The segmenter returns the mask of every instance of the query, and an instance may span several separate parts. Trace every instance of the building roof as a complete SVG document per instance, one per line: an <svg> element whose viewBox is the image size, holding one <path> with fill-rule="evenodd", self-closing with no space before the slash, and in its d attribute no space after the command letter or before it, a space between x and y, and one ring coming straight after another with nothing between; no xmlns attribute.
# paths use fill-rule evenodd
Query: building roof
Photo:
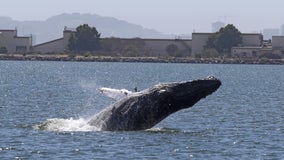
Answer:
<svg viewBox="0 0 284 160"><path fill-rule="evenodd" d="M211 35L215 33L210 32L193 32L192 35L194 34L197 35Z"/></svg>
<svg viewBox="0 0 284 160"><path fill-rule="evenodd" d="M17 30L5 29L0 29L0 32L13 32Z"/></svg>
<svg viewBox="0 0 284 160"><path fill-rule="evenodd" d="M260 49L264 47L258 46L253 47L255 46L245 46L243 47L232 47L232 49Z"/></svg>
<svg viewBox="0 0 284 160"><path fill-rule="evenodd" d="M76 32L76 28L72 28L64 27L64 32Z"/></svg>
<svg viewBox="0 0 284 160"><path fill-rule="evenodd" d="M273 39L273 37L278 38L284 38L284 36L277 35L273 35L275 36L272 36Z"/></svg>
<svg viewBox="0 0 284 160"><path fill-rule="evenodd" d="M27 38L27 39L32 37L30 36L17 36L14 38L23 38L23 39Z"/></svg>
<svg viewBox="0 0 284 160"><path fill-rule="evenodd" d="M60 38L58 39L57 39L50 41L39 44L32 46L35 47L36 47L44 45L58 41L63 40L65 38Z"/></svg>
<svg viewBox="0 0 284 160"><path fill-rule="evenodd" d="M194 32L191 34L202 35L211 35L215 33L213 32ZM241 35L263 35L260 33L241 33Z"/></svg>
<svg viewBox="0 0 284 160"><path fill-rule="evenodd" d="M263 35L260 33L241 33L241 35Z"/></svg>
<svg viewBox="0 0 284 160"><path fill-rule="evenodd" d="M136 40L151 41L193 41L190 39L161 39L155 38L157 39L153 38L155 39L147 38L123 38L111 37L109 38L101 38L104 39L113 39L111 38L122 40Z"/></svg>

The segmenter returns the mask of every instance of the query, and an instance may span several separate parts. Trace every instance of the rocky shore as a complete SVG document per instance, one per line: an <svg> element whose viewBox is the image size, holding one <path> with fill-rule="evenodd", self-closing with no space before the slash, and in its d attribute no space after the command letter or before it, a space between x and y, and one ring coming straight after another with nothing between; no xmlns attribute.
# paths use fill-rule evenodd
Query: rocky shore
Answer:
<svg viewBox="0 0 284 160"><path fill-rule="evenodd" d="M267 59L237 58L199 58L185 57L181 58L171 57L122 57L100 56L78 56L63 54L59 54L57 55L53 54L49 55L35 54L26 55L20 54L0 54L0 60L10 60L37 61L67 61L90 62L131 62L154 63L193 63L216 64L272 64L283 65L284 63L284 59Z"/></svg>

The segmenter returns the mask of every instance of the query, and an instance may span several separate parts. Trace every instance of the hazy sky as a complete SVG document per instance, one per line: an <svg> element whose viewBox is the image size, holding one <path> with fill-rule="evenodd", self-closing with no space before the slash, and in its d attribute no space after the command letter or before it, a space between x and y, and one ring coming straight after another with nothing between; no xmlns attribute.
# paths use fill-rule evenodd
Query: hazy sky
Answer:
<svg viewBox="0 0 284 160"><path fill-rule="evenodd" d="M281 24L284 24L284 0L198 0L78 0L0 0L0 16L8 16L16 20L44 20L52 16L64 13L86 13L97 14L103 16L108 16L113 17L133 23L138 24L151 29L155 29L163 33L171 34L189 34L194 30L197 32L211 32L211 23L217 21L222 21L228 23L232 23L242 32L259 32L264 28L279 28Z"/></svg>

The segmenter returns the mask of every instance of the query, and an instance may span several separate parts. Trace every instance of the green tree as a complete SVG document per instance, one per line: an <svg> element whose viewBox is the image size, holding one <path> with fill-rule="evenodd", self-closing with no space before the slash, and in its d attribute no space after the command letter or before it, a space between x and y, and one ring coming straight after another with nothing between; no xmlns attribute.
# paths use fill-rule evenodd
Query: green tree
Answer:
<svg viewBox="0 0 284 160"><path fill-rule="evenodd" d="M219 54L217 50L213 48L209 48L211 49L205 49L200 55L201 57L208 58L215 58L219 56Z"/></svg>
<svg viewBox="0 0 284 160"><path fill-rule="evenodd" d="M94 51L100 49L100 32L99 34L95 27L91 27L87 24L85 24L78 26L76 29L76 33L71 36L69 40L68 47L69 50L78 52L83 51Z"/></svg>
<svg viewBox="0 0 284 160"><path fill-rule="evenodd" d="M133 38L128 40L127 40L123 42L123 45L124 49L123 54L134 56L134 55L136 56L140 56L144 55L145 49L145 41L143 39L139 38ZM129 54L131 50L132 54Z"/></svg>
<svg viewBox="0 0 284 160"><path fill-rule="evenodd" d="M129 57L137 57L139 53L139 48L138 50L137 46L133 45L126 45L124 48L123 55Z"/></svg>
<svg viewBox="0 0 284 160"><path fill-rule="evenodd" d="M176 56L176 54L178 50L178 46L174 44L169 44L166 48L166 50L169 56L174 56L172 57Z"/></svg>
<svg viewBox="0 0 284 160"><path fill-rule="evenodd" d="M0 53L7 53L8 51L6 47L2 46L1 48L0 46Z"/></svg>
<svg viewBox="0 0 284 160"><path fill-rule="evenodd" d="M74 35L75 34L71 34L71 37L69 38L68 49L72 51L77 51L76 40L76 39Z"/></svg>
<svg viewBox="0 0 284 160"><path fill-rule="evenodd" d="M225 27L220 29L220 30L209 37L206 46L204 47L208 49L212 48L216 49L219 53L228 53L232 50L231 49L233 46L237 46L242 43L242 40L241 33L233 24L229 24Z"/></svg>

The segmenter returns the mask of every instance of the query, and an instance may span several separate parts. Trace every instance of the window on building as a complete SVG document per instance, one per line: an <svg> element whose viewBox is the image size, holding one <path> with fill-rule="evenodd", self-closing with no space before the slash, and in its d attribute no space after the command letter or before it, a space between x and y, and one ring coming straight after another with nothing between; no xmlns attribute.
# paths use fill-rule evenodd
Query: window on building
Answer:
<svg viewBox="0 0 284 160"><path fill-rule="evenodd" d="M252 51L252 56L255 57L257 56L257 52L256 51Z"/></svg>
<svg viewBox="0 0 284 160"><path fill-rule="evenodd" d="M27 47L25 46L16 46L16 52L20 52L27 51Z"/></svg>

